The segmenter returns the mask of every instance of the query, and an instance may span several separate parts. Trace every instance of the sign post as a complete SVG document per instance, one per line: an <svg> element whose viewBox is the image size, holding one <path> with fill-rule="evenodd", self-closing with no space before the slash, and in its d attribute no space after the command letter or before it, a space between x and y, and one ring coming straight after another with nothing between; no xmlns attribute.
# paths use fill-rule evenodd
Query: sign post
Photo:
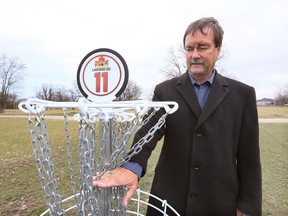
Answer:
<svg viewBox="0 0 288 216"><path fill-rule="evenodd" d="M127 86L129 74L127 65L124 59L120 54L113 50L105 48L97 49L87 54L80 63L77 74L77 81L78 87L84 97L93 102L110 102L114 99L120 96ZM109 161L114 150L113 147L112 126L112 119L107 119L107 117L100 118L99 119L100 128L99 133L99 147L101 150L101 160L100 169L103 169ZM101 215L110 215L113 203L113 199L111 199L112 193L112 188L100 189L99 187L98 203L101 211ZM116 209L121 209L123 208L122 204Z"/></svg>

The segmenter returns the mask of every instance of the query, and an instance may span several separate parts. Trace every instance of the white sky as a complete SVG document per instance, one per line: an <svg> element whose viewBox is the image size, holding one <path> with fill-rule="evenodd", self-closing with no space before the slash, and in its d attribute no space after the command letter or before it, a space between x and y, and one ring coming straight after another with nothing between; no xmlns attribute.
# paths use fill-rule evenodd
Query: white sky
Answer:
<svg viewBox="0 0 288 216"><path fill-rule="evenodd" d="M103 1L95 0L24 0L0 0L0 54L5 54L9 57L18 57L26 66L26 76L19 91L21 97L28 97L35 96L35 92L45 83L60 84L68 88L72 88L73 83L76 79L76 75L79 64L86 54L97 48L109 48L113 49L122 55L128 64L130 80L134 81L142 87L144 94L151 95L155 85L165 79L164 74L160 71L165 65L168 54L168 50L172 47L176 48L181 44L184 32L189 23L204 16L213 16L219 21L225 32L223 46L225 53L225 59L221 64L227 74L231 74L238 80L255 87L258 99L265 97L275 98L280 89L288 85L288 65L287 61L288 35L288 4L286 0L204 0L200 1L186 0L107 0Z"/></svg>

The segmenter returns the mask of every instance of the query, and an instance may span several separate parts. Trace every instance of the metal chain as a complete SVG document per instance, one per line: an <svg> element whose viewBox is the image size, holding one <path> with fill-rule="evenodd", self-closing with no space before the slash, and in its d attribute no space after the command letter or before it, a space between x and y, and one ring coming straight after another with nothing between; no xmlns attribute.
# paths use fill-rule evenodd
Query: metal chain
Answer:
<svg viewBox="0 0 288 216"><path fill-rule="evenodd" d="M79 181L80 185L80 204L79 202L80 209L79 211L80 215L85 215L92 214L92 216L96 215L100 215L100 211L98 203L97 194L95 190L92 185L92 176L95 175L94 162L94 152L95 146L94 148L95 133L94 122L88 121L90 119L82 118L79 124L79 157L80 155L79 161L80 177Z"/></svg>
<svg viewBox="0 0 288 216"><path fill-rule="evenodd" d="M159 109L160 108L156 108L152 109L152 111L142 122L141 126L139 127L141 127L147 124L148 121L149 123L149 121L156 113Z"/></svg>
<svg viewBox="0 0 288 216"><path fill-rule="evenodd" d="M95 115L100 117L103 113L98 111L94 114L92 110L85 114L82 113L79 119L78 136L79 141L78 150L79 158L78 167L80 175L78 181L75 178L75 169L73 165L71 141L69 133L68 116L67 109L64 109L64 127L66 138L66 144L71 184L73 193L79 216L84 216L88 215L95 216L106 216L106 214L113 216L125 216L126 210L122 202L125 192L125 187L114 187L107 189L94 188L92 184L92 177L98 171L96 178L100 178L106 172L120 166L124 163L129 161L132 157L140 152L144 145L153 138L157 130L161 128L165 123L168 112L165 112L158 120L154 126L150 128L147 134L131 147L130 151L126 151L129 140L138 128L147 124L160 108L155 108L145 117L140 126L140 118L135 110L133 119L130 112L129 117L124 118L125 113L109 113L109 119L100 119L99 127L100 131L99 139L99 150L97 153L95 146L96 134L95 129L97 122ZM47 137L46 122L44 111L34 116L36 117L34 122L29 115L29 129L32 139L32 148L36 161L36 165L40 178L40 182L45 194L45 202L49 207L51 215L65 215L55 175L51 152ZM107 157L103 157L105 151L109 150L111 154ZM103 212L103 206L107 207L108 204L109 213ZM110 147L106 150L108 142ZM99 154L97 159L96 154ZM80 191L78 195L77 191Z"/></svg>
<svg viewBox="0 0 288 216"><path fill-rule="evenodd" d="M154 136L156 131L160 129L165 123L168 113L164 113L159 119L157 123L152 127L150 129L147 134L135 143L125 157L123 157L120 163L120 165L121 165L129 161L132 157L140 152L145 144L151 141L151 140ZM154 109L148 117L150 120L152 116L155 115L156 111ZM145 124L147 123L146 121Z"/></svg>
<svg viewBox="0 0 288 216"><path fill-rule="evenodd" d="M81 182L80 193L80 202L78 199L78 211L79 215L84 215L101 216L102 212L101 209L101 205L99 202L106 192L109 209L109 215L114 216L120 216L125 215L126 210L122 203L124 195L124 187L116 187L105 189L93 188L91 185L91 179L96 169L101 170L97 176L98 179L106 172L128 161L142 149L143 145L151 140L154 136L155 132L163 126L165 122L165 119L168 114L167 112L160 117L158 121L149 131L149 132L136 143L127 154L126 149L129 139L139 124L139 119L135 117L132 121L125 121L117 120L117 116L113 116L107 121L100 121L100 125L101 137L99 137L99 144L100 150L99 157L99 161L95 161L95 142L94 144L95 136L95 122L88 118L90 116L82 116L79 125L79 152L80 158L79 162L80 170L80 177L79 182ZM107 158L103 158L104 152L107 145L107 136L111 143L111 155L109 160L107 162ZM160 109L153 109L151 113L143 120L141 126L145 125L155 114ZM116 161L119 157L120 161ZM69 173L73 175L73 171Z"/></svg>
<svg viewBox="0 0 288 216"><path fill-rule="evenodd" d="M136 129L137 123L138 122L136 118L134 118L130 123L126 122L127 124L125 130L126 128L126 132L123 128L120 130L120 134L125 131L125 134L124 134L122 139L118 141L120 142L119 146L113 145L116 147L113 151L110 157L110 160L106 163L105 164L99 173L96 177L97 179L101 178L102 175L109 170L113 169L116 165L117 164L113 164L117 161L117 159L120 154L120 153L125 154L127 143L128 145L128 141L132 134L135 129ZM107 127L104 126L106 125L102 126L102 132L105 133L107 128ZM106 144L106 142L102 140L101 141L102 144ZM101 149L103 148L103 147L100 143ZM122 128L124 125L124 123L122 123ZM101 157L100 160L103 160ZM120 161L120 165L122 164Z"/></svg>
<svg viewBox="0 0 288 216"><path fill-rule="evenodd" d="M55 176L54 167L52 160L52 156L50 148L48 142L47 138L46 123L46 119L43 112L35 115L35 120L33 121L29 113L28 118L28 124L29 130L31 137L32 148L36 163L36 167L40 178L40 182L41 186L44 190L44 196L46 204L49 208L50 212L50 215L66 215L62 204L62 200L58 188L58 184Z"/></svg>
<svg viewBox="0 0 288 216"><path fill-rule="evenodd" d="M69 131L68 116L67 109L63 109L64 113L64 127L66 138L66 145L68 157L68 161L70 174L70 179L72 187L72 189L74 196L75 203L78 207L78 209L80 209L79 206L80 201L78 195L77 197L76 181L75 183L74 168L72 158L72 151L70 138Z"/></svg>

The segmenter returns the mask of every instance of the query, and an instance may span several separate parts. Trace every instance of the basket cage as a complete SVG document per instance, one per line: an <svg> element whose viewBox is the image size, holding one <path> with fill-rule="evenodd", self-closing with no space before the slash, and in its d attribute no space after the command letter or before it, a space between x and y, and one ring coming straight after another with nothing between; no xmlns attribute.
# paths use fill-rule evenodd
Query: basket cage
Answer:
<svg viewBox="0 0 288 216"><path fill-rule="evenodd" d="M152 139L156 131L164 125L166 116L175 112L178 108L177 103L171 102L123 101L101 103L91 102L81 97L78 102L54 102L32 98L19 104L19 109L28 114L28 128L31 138L32 149L35 159L35 163L39 176L40 184L44 191L44 199L48 209L40 215L84 215L101 216L144 215L148 206L155 209L164 215L168 215L168 210L175 215L179 215L175 209L163 200L139 188L126 208L121 204L126 190L124 186L101 189L92 186L92 177L100 178L106 172L114 169L129 161L132 156L138 153L147 142ZM63 145L51 143L50 129L45 111L50 108L63 109L64 132ZM137 130L148 122L161 108L163 114L147 133L147 134L131 147L131 140ZM159 201L161 208L152 205L148 202L149 196ZM70 117L71 109L74 115Z"/></svg>

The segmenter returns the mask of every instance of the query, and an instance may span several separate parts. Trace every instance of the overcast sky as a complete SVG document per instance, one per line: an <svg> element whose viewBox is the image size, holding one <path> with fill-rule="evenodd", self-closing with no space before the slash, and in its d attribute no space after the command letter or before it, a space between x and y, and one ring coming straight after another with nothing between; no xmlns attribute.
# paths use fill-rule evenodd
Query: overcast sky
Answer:
<svg viewBox="0 0 288 216"><path fill-rule="evenodd" d="M274 98L281 89L288 85L288 15L287 11L288 5L287 0L203 0L199 1L187 0L104 0L78 0L0 0L0 55L5 54L9 57L18 57L26 66L27 77L22 81L22 87L19 91L20 97L28 97L35 96L35 92L45 83L52 84L61 84L68 88L72 88L79 64L86 54L97 48L110 48L121 54L125 59L129 69L129 78L141 86L145 95L151 95L155 85L166 78L161 70L165 65L168 55L168 50L172 47L177 48L182 42L184 32L189 23L204 16L213 16L219 21L225 31L223 45L225 57L221 64L227 74L231 75L238 80L255 87L258 100L265 97Z"/></svg>

